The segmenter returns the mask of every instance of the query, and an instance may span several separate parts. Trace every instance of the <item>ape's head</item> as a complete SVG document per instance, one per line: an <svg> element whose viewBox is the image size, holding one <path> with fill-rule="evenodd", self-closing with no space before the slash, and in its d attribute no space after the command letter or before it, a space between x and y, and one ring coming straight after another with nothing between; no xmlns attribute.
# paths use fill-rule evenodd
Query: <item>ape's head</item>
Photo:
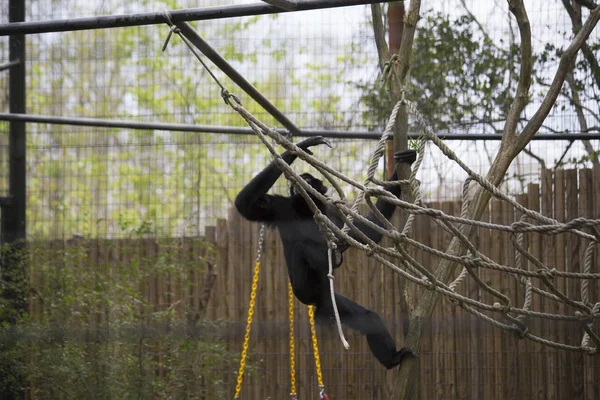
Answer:
<svg viewBox="0 0 600 400"><path fill-rule="evenodd" d="M323 183L323 181L316 178L308 173L304 173L299 176L305 181L313 188L322 195L326 195L328 189ZM296 189L295 185L290 185L290 196L294 198L301 197L300 192Z"/></svg>

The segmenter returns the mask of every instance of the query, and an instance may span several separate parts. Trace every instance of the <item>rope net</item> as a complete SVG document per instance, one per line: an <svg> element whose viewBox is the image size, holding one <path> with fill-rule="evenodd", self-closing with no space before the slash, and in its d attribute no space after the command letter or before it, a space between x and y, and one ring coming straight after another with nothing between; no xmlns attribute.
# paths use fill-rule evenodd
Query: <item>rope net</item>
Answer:
<svg viewBox="0 0 600 400"><path fill-rule="evenodd" d="M581 217L562 223L521 205L471 169L427 127L423 118L411 101L403 100L396 104L370 163L367 179L362 183L345 176L296 146L287 138L262 123L246 110L236 98L224 94L225 101L242 116L268 149L286 178L296 186L311 208L320 227L330 241L341 241L366 252L382 264L410 281L448 297L466 311L502 329L513 332L520 337L559 349L598 354L600 338L593 328L594 321L600 318L600 301L590 298L590 280L594 285L600 277L593 265L595 249L600 241L598 229L600 221ZM383 187L391 184L376 179L374 175L379 161L385 150L385 143L392 134L398 111L403 104L423 132L419 142L418 156L408 180L395 183L409 186L413 201L409 202L397 198ZM470 176L464 183L461 216L448 215L440 210L429 208L422 201L416 176L423 159L425 146L429 143L437 146L445 156L460 166ZM585 259L582 272L559 271L546 265L523 247L524 235L530 231L550 236L569 232L586 240ZM508 226L466 218L473 182L488 190L494 197L506 202L522 214L520 220ZM468 225L511 233L511 244L516 249L515 266L502 265L483 254L473 245L460 227ZM413 240L410 233L416 215L426 215L435 220L436 224L459 240L467 249L466 255L462 256L447 253ZM530 332L528 324L531 318L580 322L583 336L579 345L558 342ZM279 155L275 148L277 143L317 169L337 192L338 199L323 196L306 183ZM511 275L526 288L523 304L514 304L508 296L482 280L478 272L480 268L500 271ZM429 268L419 263L411 254L413 249L429 253L462 266L462 270L456 279L448 284L436 278ZM401 233L377 211L373 198L384 198L409 214ZM534 295L570 306L576 311L572 315L534 311L532 305ZM491 303L475 300L459 293L460 285L469 278L493 297ZM580 300L572 300L552 282L556 277L580 280ZM392 240L393 246L384 246L369 240L353 223L357 220L380 232ZM341 229L319 211L310 195L336 208L346 225ZM384 228L375 225L358 212L358 206L363 200L383 223ZM359 195L350 208L337 179L351 185L359 191ZM367 243L363 244L349 236L351 230ZM389 258L397 260L402 268L391 262ZM536 277L542 285L533 284Z"/></svg>
<svg viewBox="0 0 600 400"><path fill-rule="evenodd" d="M288 180L294 184L313 212L315 220L328 240L331 250L340 241L366 252L383 265L408 280L447 297L466 311L497 327L514 333L519 337L559 349L586 353L591 355L600 353L600 338L593 325L600 317L600 299L590 299L590 282L595 285L600 278L594 260L595 249L600 241L600 220L580 217L563 223L521 205L467 166L427 125L424 119L412 102L402 99L394 107L376 150L372 156L366 180L362 183L344 175L298 147L286 137L262 123L243 107L239 99L228 91L212 76L220 87L223 100L246 121L272 155L273 159ZM424 158L424 151L427 144L435 145L450 160L462 168L469 175L463 186L461 215L457 217L426 206L422 200L416 176ZM408 180L393 183L380 181L374 177L378 163L384 153L386 141L393 135L393 129L399 110L403 105L415 121L421 132L417 157ZM561 271L545 264L524 248L524 234L533 232L544 235L573 234L587 242L582 272ZM506 202L522 215L520 220L509 225L498 224L467 218L472 185L480 185L497 199ZM468 238L465 227L477 227L509 233L515 252L515 266L502 265L479 251ZM426 215L466 248L466 254L462 256L439 250L416 241L410 237L415 215ZM581 340L579 346L552 340L531 332L528 325L533 318L574 322L581 325ZM276 149L276 144L281 146L319 171L337 192L338 199L324 196L309 185L282 159ZM499 271L513 276L525 289L523 304L515 304L508 296L484 281L478 271L484 269ZM411 255L415 251L423 251L461 266L461 272L455 280L449 283L442 281ZM409 215L401 232L377 210L372 198L383 198L400 208ZM567 306L563 310L574 310L572 314L540 312L532 308L534 295ZM468 278L490 295L491 301L486 302L473 299L458 292ZM580 301L569 298L554 282L554 278L580 280ZM357 220L391 239L392 246L385 246L370 240L353 223ZM318 209L311 196L335 208L345 224L342 230ZM384 188L393 185L408 185L413 200L409 202L396 197ZM358 206L363 200L381 221L383 229L358 213ZM359 194L352 206L348 207L348 201L336 178L357 189ZM171 33L177 33L208 71L208 69L192 46L171 23ZM365 243L359 242L348 235L350 230ZM391 262L390 258L396 260L401 267Z"/></svg>

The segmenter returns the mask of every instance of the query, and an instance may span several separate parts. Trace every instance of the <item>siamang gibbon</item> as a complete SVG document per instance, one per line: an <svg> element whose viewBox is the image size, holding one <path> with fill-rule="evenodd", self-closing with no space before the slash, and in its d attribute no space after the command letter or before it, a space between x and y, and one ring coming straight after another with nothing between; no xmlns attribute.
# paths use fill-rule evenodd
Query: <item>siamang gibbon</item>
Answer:
<svg viewBox="0 0 600 400"><path fill-rule="evenodd" d="M332 325L334 316L328 277L328 247L326 239L313 218L313 213L302 196L291 186L289 196L267 194L283 172L272 162L249 182L236 197L235 205L240 214L248 220L263 222L269 226L278 228L283 245L285 258L294 295L304 304L316 306L316 319L319 324ZM388 369L398 366L406 356L416 356L409 348L396 349L395 342L378 314L337 293L335 297L341 321L345 325L366 335L369 346L374 356ZM322 213L338 226L343 226L343 222L335 208L311 196ZM324 196L327 192L327 188L322 181L305 172L301 177L316 190ZM311 154L309 147L325 144L331 147L328 141L321 137L313 137L302 141L296 145ZM356 220L355 225L372 241L379 242L382 237L381 233ZM396 163L412 164L416 158L416 151L410 150L396 153L394 156ZM395 209L394 205L379 198L375 205L385 218L390 219ZM338 246L339 251L334 261L334 268L338 268L342 262L341 254L349 246L341 242ZM281 156L286 163L291 164L297 156L286 151ZM379 226L384 226L372 211L367 218ZM392 185L387 189L396 196L400 196L400 186ZM358 235L350 235L360 243L365 243ZM390 177L390 181L397 181L397 171Z"/></svg>

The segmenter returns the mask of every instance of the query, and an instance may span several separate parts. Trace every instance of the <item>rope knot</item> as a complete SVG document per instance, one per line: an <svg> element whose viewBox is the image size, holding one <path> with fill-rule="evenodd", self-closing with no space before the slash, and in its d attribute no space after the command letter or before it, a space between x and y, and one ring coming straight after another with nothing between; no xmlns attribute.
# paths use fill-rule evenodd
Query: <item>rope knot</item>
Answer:
<svg viewBox="0 0 600 400"><path fill-rule="evenodd" d="M555 278L557 270L554 268L550 269L546 268L544 269L542 269L538 270L538 271L541 276L541 277L545 278L549 280L553 280Z"/></svg>
<svg viewBox="0 0 600 400"><path fill-rule="evenodd" d="M393 240L400 242L398 243L403 243L406 239L407 235L405 233L397 231L393 231L391 234Z"/></svg>
<svg viewBox="0 0 600 400"><path fill-rule="evenodd" d="M477 256L473 257L474 256L465 255L461 257L461 261L465 266L472 267L478 267L480 262L481 262L481 258Z"/></svg>
<svg viewBox="0 0 600 400"><path fill-rule="evenodd" d="M339 209L341 205L342 206L346 206L348 204L342 199L337 199L329 197L328 199L329 199L331 205Z"/></svg>
<svg viewBox="0 0 600 400"><path fill-rule="evenodd" d="M531 225L530 223L523 221L525 220L519 220L521 221L517 221L511 224L511 229L515 232L522 232Z"/></svg>
<svg viewBox="0 0 600 400"><path fill-rule="evenodd" d="M334 280L334 276L333 274L329 274L328 272L327 277L328 279L332 281Z"/></svg>
<svg viewBox="0 0 600 400"><path fill-rule="evenodd" d="M428 277L424 276L421 280L422 284L429 290L435 290L437 283L434 281L430 281Z"/></svg>
<svg viewBox="0 0 600 400"><path fill-rule="evenodd" d="M168 10L164 10L164 14L167 21L167 23L170 27L170 29L162 48L163 53L166 49L173 33L177 34L181 33L181 31L177 26L173 24L170 13Z"/></svg>
<svg viewBox="0 0 600 400"><path fill-rule="evenodd" d="M367 245L366 255L369 257L371 257L373 256L375 252L375 248L373 246L369 245Z"/></svg>
<svg viewBox="0 0 600 400"><path fill-rule="evenodd" d="M227 89L223 87L221 90L221 96L226 104L232 106L234 106L233 105L229 99L233 99L237 105L242 105L241 100L235 95L230 93Z"/></svg>
<svg viewBox="0 0 600 400"><path fill-rule="evenodd" d="M517 324L513 324L514 331L515 337L520 338L518 339L523 339L528 335L529 331L529 327L523 324L520 328Z"/></svg>
<svg viewBox="0 0 600 400"><path fill-rule="evenodd" d="M579 320L581 322L584 324L593 324L595 319L593 314L591 313L583 313L579 311L575 311L574 314Z"/></svg>

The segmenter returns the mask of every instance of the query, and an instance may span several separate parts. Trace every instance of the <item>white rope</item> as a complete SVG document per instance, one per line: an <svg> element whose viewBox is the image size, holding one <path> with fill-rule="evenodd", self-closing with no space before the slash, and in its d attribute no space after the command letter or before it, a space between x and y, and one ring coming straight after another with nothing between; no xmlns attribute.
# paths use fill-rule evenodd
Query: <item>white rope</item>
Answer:
<svg viewBox="0 0 600 400"><path fill-rule="evenodd" d="M334 286L333 264L332 260L333 256L332 246L329 246L328 249L329 271L327 276L329 280L330 288L331 299L337 327L338 333L344 347L347 350L351 347L345 338L343 331L335 297Z"/></svg>

